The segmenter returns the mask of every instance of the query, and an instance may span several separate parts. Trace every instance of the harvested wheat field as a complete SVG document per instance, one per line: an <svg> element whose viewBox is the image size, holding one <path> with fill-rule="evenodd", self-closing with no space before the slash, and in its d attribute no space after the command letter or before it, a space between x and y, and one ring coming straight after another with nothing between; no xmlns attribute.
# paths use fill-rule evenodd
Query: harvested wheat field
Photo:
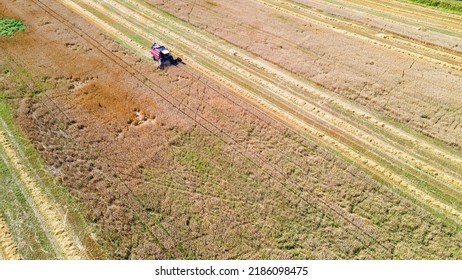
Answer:
<svg viewBox="0 0 462 280"><path fill-rule="evenodd" d="M19 19L26 26L0 39L0 259L462 259L462 2L447 0L452 5L429 7L409 1L347 0L183 0L0 0L0 18ZM184 62L160 69L149 53L153 41L169 48L174 57L181 57Z"/></svg>

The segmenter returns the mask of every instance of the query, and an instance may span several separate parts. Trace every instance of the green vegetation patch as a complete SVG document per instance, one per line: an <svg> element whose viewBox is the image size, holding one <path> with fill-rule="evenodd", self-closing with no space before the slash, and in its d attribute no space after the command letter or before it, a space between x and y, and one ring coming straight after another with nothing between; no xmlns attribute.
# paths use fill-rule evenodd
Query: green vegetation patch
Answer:
<svg viewBox="0 0 462 280"><path fill-rule="evenodd" d="M450 11L462 14L462 1L460 0L406 0L408 1L420 4L427 6L438 8L444 10Z"/></svg>
<svg viewBox="0 0 462 280"><path fill-rule="evenodd" d="M206 5L207 4L211 6L216 7L221 6L217 3L212 1L206 1Z"/></svg>
<svg viewBox="0 0 462 280"><path fill-rule="evenodd" d="M16 32L17 31L24 31L26 28L25 24L20 20L16 19L4 18L0 18L0 36L13 36Z"/></svg>

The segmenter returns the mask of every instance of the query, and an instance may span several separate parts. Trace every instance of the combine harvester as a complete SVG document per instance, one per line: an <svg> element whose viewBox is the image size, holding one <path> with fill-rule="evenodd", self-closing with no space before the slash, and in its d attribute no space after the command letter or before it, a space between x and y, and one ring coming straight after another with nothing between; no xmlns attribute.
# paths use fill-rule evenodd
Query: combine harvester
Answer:
<svg viewBox="0 0 462 280"><path fill-rule="evenodd" d="M175 65L175 66L182 62L182 58L178 58L174 59L167 48L158 44L159 43L154 43L151 47L150 51L153 60L158 61L159 65L159 69L164 69L165 67L166 66L171 65Z"/></svg>

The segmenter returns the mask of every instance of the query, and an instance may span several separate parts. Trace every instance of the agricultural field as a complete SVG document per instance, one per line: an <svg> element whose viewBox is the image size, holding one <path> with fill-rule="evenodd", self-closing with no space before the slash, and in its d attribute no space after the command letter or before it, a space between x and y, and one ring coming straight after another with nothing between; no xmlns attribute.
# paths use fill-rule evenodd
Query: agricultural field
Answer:
<svg viewBox="0 0 462 280"><path fill-rule="evenodd" d="M462 6L460 1L338 0L183 0L0 0L0 259L462 259ZM161 70L148 52L153 42L159 42L185 62Z"/></svg>

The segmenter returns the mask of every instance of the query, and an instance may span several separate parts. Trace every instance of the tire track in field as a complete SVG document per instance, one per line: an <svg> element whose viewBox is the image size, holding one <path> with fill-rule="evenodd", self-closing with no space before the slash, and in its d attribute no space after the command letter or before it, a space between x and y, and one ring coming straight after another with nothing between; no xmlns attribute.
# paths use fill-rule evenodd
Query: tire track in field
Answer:
<svg viewBox="0 0 462 280"><path fill-rule="evenodd" d="M20 256L18 252L17 247L9 230L5 220L4 219L0 213L0 260L19 260Z"/></svg>
<svg viewBox="0 0 462 280"><path fill-rule="evenodd" d="M351 20L337 17L329 16L292 1L278 0L253 0L267 7L318 26L320 26L337 33L348 36L404 54L455 70L462 71L462 58L459 53L442 47L433 47L425 42L421 42L412 38L388 31L385 35L380 28L358 24Z"/></svg>
<svg viewBox="0 0 462 280"><path fill-rule="evenodd" d="M383 162L382 156L375 146L368 146L373 149L364 155L361 150L355 142L359 142L363 145L367 145L368 139L360 139L355 135L349 135L343 131L334 123L325 122L324 118L330 114L322 115L323 118L306 112L291 111L290 107L294 105L306 105L306 102L301 102L293 96L288 95L287 88L280 88L270 82L265 82L261 76L261 72L276 70L260 67L254 72L247 72L253 68L233 59L220 57L210 49L219 45L213 42L207 45L207 51L195 42L203 36L196 31L183 26L184 33L177 30L169 29L171 23L178 25L178 23L150 10L153 14L148 17L132 12L121 16L114 15L122 6L114 1L102 1L116 5L103 7L102 2L80 1L73 1L87 4L82 6L72 3L77 13L90 15L103 28L116 36L121 32L116 30L113 26L115 22L127 24L126 29L146 38L152 39L152 35L126 20L127 16L131 16L139 21L151 19L156 17L169 22L169 25L160 21L155 21L156 34L165 34L163 38L178 43L182 42L189 47L189 53L196 53L195 60L190 61L197 69L216 80L230 87L245 98L265 108L269 111L276 114L279 118L299 128L318 139L322 146L333 148L371 173L384 179L388 182L398 186L412 197L417 197L422 202L433 206L455 218L460 222L462 218L461 212L449 204L445 203L421 190L419 185L403 176L395 173L390 167L390 162ZM211 72L209 68L195 62L204 58L212 59L226 70L219 69L223 72L218 75L217 71ZM289 101L272 95L263 97L255 93L256 90L268 94L268 88L273 93L285 95ZM387 158L391 161L391 165L404 166L402 160L391 158L388 154ZM99 18L86 9L92 7L97 10L93 12L112 22L112 25ZM245 83L237 81L232 78L222 77L233 70L232 76L239 76ZM139 51L140 46L124 35L123 38L128 38L127 44L133 45ZM238 50L234 56L242 55L242 51ZM319 112L319 108L314 107L310 110ZM184 39L192 36L196 41ZM450 179L452 183L461 183L453 179ZM417 173L420 177L426 174ZM434 175L443 178L439 173ZM155 28L150 24L148 28ZM177 46L181 52L181 47Z"/></svg>
<svg viewBox="0 0 462 280"><path fill-rule="evenodd" d="M27 194L28 200L32 208L36 210L37 217L41 222L55 249L58 256L65 259L82 259L86 257L81 245L77 236L73 235L67 224L65 215L42 193L41 188L35 179L28 173L26 165L16 149L18 145L15 145L12 139L14 139L8 131L4 122L0 118L0 142L11 166L15 169L22 184L25 196Z"/></svg>

